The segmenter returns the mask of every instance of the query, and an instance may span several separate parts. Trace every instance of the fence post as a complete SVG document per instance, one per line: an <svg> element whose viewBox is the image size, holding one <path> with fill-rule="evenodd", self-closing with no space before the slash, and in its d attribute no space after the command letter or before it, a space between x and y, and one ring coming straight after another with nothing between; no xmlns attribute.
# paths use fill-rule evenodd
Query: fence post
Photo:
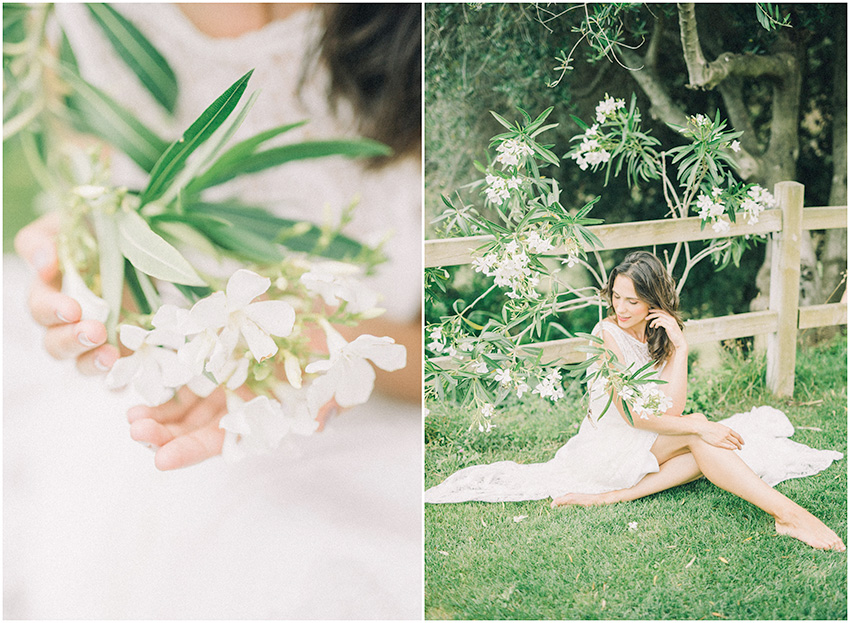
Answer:
<svg viewBox="0 0 850 623"><path fill-rule="evenodd" d="M782 231L773 234L770 283L769 309L778 313L778 330L768 336L767 353L767 386L777 396L791 396L794 391L799 294L800 266L804 186L797 182L789 181L776 183L774 193L782 213Z"/></svg>

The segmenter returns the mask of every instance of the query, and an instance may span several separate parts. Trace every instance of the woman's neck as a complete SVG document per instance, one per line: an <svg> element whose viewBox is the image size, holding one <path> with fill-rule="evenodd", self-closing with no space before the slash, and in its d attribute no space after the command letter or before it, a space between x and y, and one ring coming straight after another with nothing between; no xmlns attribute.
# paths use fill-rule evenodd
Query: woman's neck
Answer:
<svg viewBox="0 0 850 623"><path fill-rule="evenodd" d="M177 6L199 31L212 38L235 38L250 32L259 30L276 20L284 20L298 12L312 7L314 3L178 3Z"/></svg>

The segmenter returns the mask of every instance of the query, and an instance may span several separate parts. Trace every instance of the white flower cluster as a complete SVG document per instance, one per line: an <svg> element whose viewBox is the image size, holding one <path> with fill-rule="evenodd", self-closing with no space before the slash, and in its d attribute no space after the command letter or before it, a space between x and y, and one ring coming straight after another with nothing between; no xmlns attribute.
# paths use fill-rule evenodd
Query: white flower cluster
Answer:
<svg viewBox="0 0 850 623"><path fill-rule="evenodd" d="M505 178L497 175L489 174L485 178L488 185L485 191L487 196L488 201L500 206L506 200L510 197L510 190L518 189L522 181L521 177L515 176L509 178Z"/></svg>
<svg viewBox="0 0 850 623"><path fill-rule="evenodd" d="M492 424L491 419L495 410L495 406L490 403L486 403L481 406L480 411L481 419L478 424L478 431L488 433L496 426Z"/></svg>
<svg viewBox="0 0 850 623"><path fill-rule="evenodd" d="M509 166L518 166L521 158L531 155L534 153L531 147L521 141L514 139L507 139L498 145L496 149L498 153L496 161L503 165L503 169Z"/></svg>
<svg viewBox="0 0 850 623"><path fill-rule="evenodd" d="M711 192L711 196L701 194L697 199L697 206L699 209L699 216L703 221L712 220L712 230L718 233L723 233L729 230L731 226L730 222L725 216L726 207L719 199L723 192L720 188L714 187Z"/></svg>
<svg viewBox="0 0 850 623"><path fill-rule="evenodd" d="M636 392L628 392L623 391L620 395L627 400L632 409L639 414L640 419L649 419L650 416L662 416L672 405L672 398L669 397L653 383L648 383L643 385L638 386ZM630 395L626 397L627 392Z"/></svg>
<svg viewBox="0 0 850 623"><path fill-rule="evenodd" d="M722 189L714 187L711 192L711 196L701 194L697 199L697 206L699 210L699 217L705 221L712 220L712 230L718 233L724 233L730 231L731 223L725 215L726 207L720 199L723 193ZM776 203L775 199L770 192L759 186L753 186L747 191L747 195L741 202L740 206L741 210L747 217L750 225L756 224L759 220L759 216L765 209L775 207Z"/></svg>
<svg viewBox="0 0 850 623"><path fill-rule="evenodd" d="M697 114L697 115L690 117L689 121L698 127L703 127L711 125L711 120L703 114Z"/></svg>
<svg viewBox="0 0 850 623"><path fill-rule="evenodd" d="M595 110L596 114L596 119L598 123L604 123L607 119L615 114L617 110L624 107L625 103L623 99L615 99L607 95L607 92L604 100L600 101Z"/></svg>
<svg viewBox="0 0 850 623"><path fill-rule="evenodd" d="M564 397L564 392L563 387L560 382L562 377L558 369L552 369L550 373L535 387L532 393L537 394L544 398L548 398L555 402Z"/></svg>
<svg viewBox="0 0 850 623"><path fill-rule="evenodd" d="M499 382L500 386L505 387L509 387L513 386L511 390L516 391L517 398L521 398L530 388L520 375L516 377L512 376L510 368L498 369L494 379Z"/></svg>
<svg viewBox="0 0 850 623"><path fill-rule="evenodd" d="M575 160L581 170L587 170L589 166L594 166L608 162L610 159L611 154L599 144L598 124L594 124L586 130L582 138L582 141L576 152L571 155L571 159ZM600 116L597 111L597 118Z"/></svg>
<svg viewBox="0 0 850 623"><path fill-rule="evenodd" d="M233 391L247 381L252 362L257 364L276 355L280 347L272 337L285 338L291 335L296 322L296 310L289 302L271 300L254 300L267 293L272 280L241 268L228 281L225 289L200 300L189 310L166 303L158 309L151 320L152 330L126 324L120 326L120 342L134 353L117 361L106 378L107 385L114 390L132 384L148 406L157 406L169 400L178 388L184 385L199 396L209 395L219 384ZM333 398L342 408L367 401L373 387L375 374L367 359L388 372L405 366L406 350L388 337L360 336L350 344L324 320L319 321L327 337L329 359L311 362L305 369L308 374L321 373L303 392L296 392L279 401L261 395L247 403L233 396L228 397L229 414L221 420L220 427L227 431L223 453L226 459L233 460L275 447L287 432L308 434L315 429L315 419L320 408ZM286 351L283 355L285 374L293 390L302 389L301 364L294 355ZM332 293L357 306L373 306L373 299L345 288L353 285L343 280ZM323 289L332 288L333 281L320 281ZM268 383L277 394L278 381Z"/></svg>
<svg viewBox="0 0 850 623"><path fill-rule="evenodd" d="M521 297L535 299L539 297L539 293L534 289L539 284L539 278L528 266L530 260L524 248L516 239L513 239L501 249L501 255L494 252L489 253L483 257L474 259L472 264L476 272L483 272L486 276L494 276L496 285L503 288L511 288L507 295L511 298L516 299Z"/></svg>
<svg viewBox="0 0 850 623"><path fill-rule="evenodd" d="M748 224L754 224L758 222L760 213L766 209L775 208L777 203L771 192L755 184L747 192L748 196L741 203L741 207L743 211L748 217Z"/></svg>

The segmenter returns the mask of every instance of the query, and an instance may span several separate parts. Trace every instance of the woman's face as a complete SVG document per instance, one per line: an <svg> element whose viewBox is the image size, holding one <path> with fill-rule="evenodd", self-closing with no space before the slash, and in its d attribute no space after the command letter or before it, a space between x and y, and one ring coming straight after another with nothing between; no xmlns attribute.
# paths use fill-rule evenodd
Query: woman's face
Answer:
<svg viewBox="0 0 850 623"><path fill-rule="evenodd" d="M637 297L633 282L628 276L619 275L615 278L612 290L612 305L615 312L618 325L621 328L643 333L646 323L646 318L649 312L649 305Z"/></svg>

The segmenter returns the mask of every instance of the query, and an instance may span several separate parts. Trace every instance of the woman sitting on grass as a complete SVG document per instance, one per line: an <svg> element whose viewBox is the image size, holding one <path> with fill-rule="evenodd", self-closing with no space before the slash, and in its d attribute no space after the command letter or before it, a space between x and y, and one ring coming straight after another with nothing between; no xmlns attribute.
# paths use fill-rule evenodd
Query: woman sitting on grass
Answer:
<svg viewBox="0 0 850 623"><path fill-rule="evenodd" d="M658 377L667 383L658 386L673 403L662 416L629 420L616 390L604 390L604 380L599 378L590 386L590 411L576 436L569 440L549 463L522 465L509 461L465 468L425 493L425 502L436 503L471 501L514 501L553 498L552 506L573 505L592 506L636 499L704 477L714 484L754 504L774 517L777 531L819 549L846 550L842 540L819 519L771 487L785 479L816 474L843 456L836 452L815 450L786 439L794 431L784 414L768 406L724 420L727 424L709 421L703 414L684 415L687 392L687 345L682 330L674 281L654 254L635 251L611 272L605 292L610 306L609 317L595 326L593 334L601 337L620 362L640 367L653 360ZM613 392L612 408L605 409Z"/></svg>

